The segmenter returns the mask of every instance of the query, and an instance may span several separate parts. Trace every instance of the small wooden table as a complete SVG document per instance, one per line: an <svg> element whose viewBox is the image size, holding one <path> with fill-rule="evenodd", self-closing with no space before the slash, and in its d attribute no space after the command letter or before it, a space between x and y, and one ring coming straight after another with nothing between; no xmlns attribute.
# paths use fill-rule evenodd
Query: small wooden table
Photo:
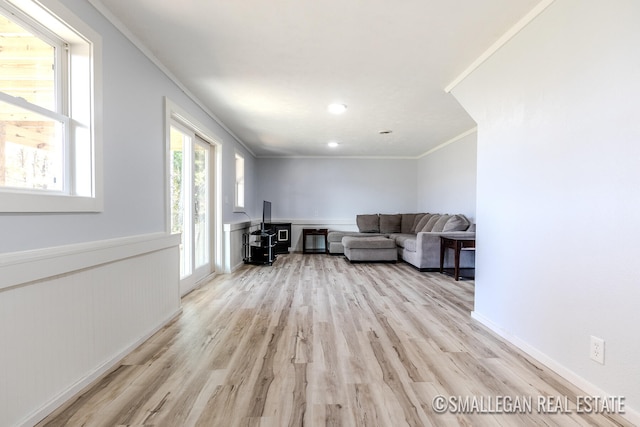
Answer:
<svg viewBox="0 0 640 427"><path fill-rule="evenodd" d="M328 249L328 244L327 240L328 230L327 228L303 228L302 232L303 248L303 254L314 253L327 253ZM315 243L313 248L307 248L307 237L309 236L322 236L324 241L324 248L319 248ZM314 237L314 244L316 238Z"/></svg>
<svg viewBox="0 0 640 427"><path fill-rule="evenodd" d="M462 250L470 250L475 251L475 237L463 237L441 236L440 259L440 273L444 273L444 267L445 249L454 249L455 253L454 260L454 277L457 282L460 276L460 254Z"/></svg>

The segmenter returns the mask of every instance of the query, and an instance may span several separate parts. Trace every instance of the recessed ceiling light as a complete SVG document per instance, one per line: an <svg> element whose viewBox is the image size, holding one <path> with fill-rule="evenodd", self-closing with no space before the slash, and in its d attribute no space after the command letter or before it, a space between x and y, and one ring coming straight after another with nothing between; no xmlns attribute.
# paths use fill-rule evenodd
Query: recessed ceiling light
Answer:
<svg viewBox="0 0 640 427"><path fill-rule="evenodd" d="M329 148L335 148L339 146L339 143L334 141L332 141L327 144Z"/></svg>
<svg viewBox="0 0 640 427"><path fill-rule="evenodd" d="M348 107L344 104L338 103L333 103L328 106L328 111L333 114L341 114L345 112L347 108Z"/></svg>

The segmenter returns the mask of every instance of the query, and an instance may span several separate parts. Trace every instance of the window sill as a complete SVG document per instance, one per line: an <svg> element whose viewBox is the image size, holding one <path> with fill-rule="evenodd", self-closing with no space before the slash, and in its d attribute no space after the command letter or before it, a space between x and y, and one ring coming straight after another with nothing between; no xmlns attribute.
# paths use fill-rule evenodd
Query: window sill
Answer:
<svg viewBox="0 0 640 427"><path fill-rule="evenodd" d="M0 192L0 212L11 213L60 212L103 212L103 202L101 197L86 197L62 195L14 193L4 192Z"/></svg>

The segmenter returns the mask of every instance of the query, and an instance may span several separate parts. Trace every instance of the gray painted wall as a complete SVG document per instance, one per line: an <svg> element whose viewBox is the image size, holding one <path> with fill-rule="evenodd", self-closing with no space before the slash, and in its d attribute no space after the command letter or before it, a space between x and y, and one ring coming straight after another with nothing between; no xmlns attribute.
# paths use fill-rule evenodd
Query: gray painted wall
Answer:
<svg viewBox="0 0 640 427"><path fill-rule="evenodd" d="M257 193L255 219L261 215L260 208L263 199L273 202L273 217L282 219L331 221L336 220L355 221L355 215L362 213L392 213L417 212L462 213L475 220L476 174L476 134L472 133L419 159L335 159L325 158L315 159L301 158L257 159Z"/></svg>
<svg viewBox="0 0 640 427"><path fill-rule="evenodd" d="M476 150L477 134L474 132L455 141L419 159L417 171L418 175L418 211L427 212L457 214L462 213L475 223L476 209L476 165L477 161Z"/></svg>
<svg viewBox="0 0 640 427"><path fill-rule="evenodd" d="M355 216L360 213L390 213L413 212L417 209L417 185L416 172L417 164L415 160L373 159L286 158L272 159L258 159L258 203L264 199L273 202L273 217L284 219L351 220L355 222Z"/></svg>

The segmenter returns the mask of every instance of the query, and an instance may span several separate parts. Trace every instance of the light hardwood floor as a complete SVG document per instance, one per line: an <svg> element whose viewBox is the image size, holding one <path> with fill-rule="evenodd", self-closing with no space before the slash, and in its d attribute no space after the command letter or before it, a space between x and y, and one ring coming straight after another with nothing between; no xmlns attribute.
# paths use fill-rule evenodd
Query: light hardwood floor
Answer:
<svg viewBox="0 0 640 427"><path fill-rule="evenodd" d="M279 256L273 267L246 266L231 274L220 276L183 298L183 313L118 364L115 369L39 424L45 426L394 426L526 426L530 425L593 426L631 425L618 416L576 414L576 396L585 394L489 332L469 317L473 307L474 281L457 281L437 273L420 273L407 264L349 264L342 256L289 254ZM470 398L469 402L484 402L484 411L495 411L497 399L532 399L532 410L521 413L436 413L432 403L436 396ZM541 414L537 407L538 396L550 396L563 404L565 395L571 403L567 413Z"/></svg>

